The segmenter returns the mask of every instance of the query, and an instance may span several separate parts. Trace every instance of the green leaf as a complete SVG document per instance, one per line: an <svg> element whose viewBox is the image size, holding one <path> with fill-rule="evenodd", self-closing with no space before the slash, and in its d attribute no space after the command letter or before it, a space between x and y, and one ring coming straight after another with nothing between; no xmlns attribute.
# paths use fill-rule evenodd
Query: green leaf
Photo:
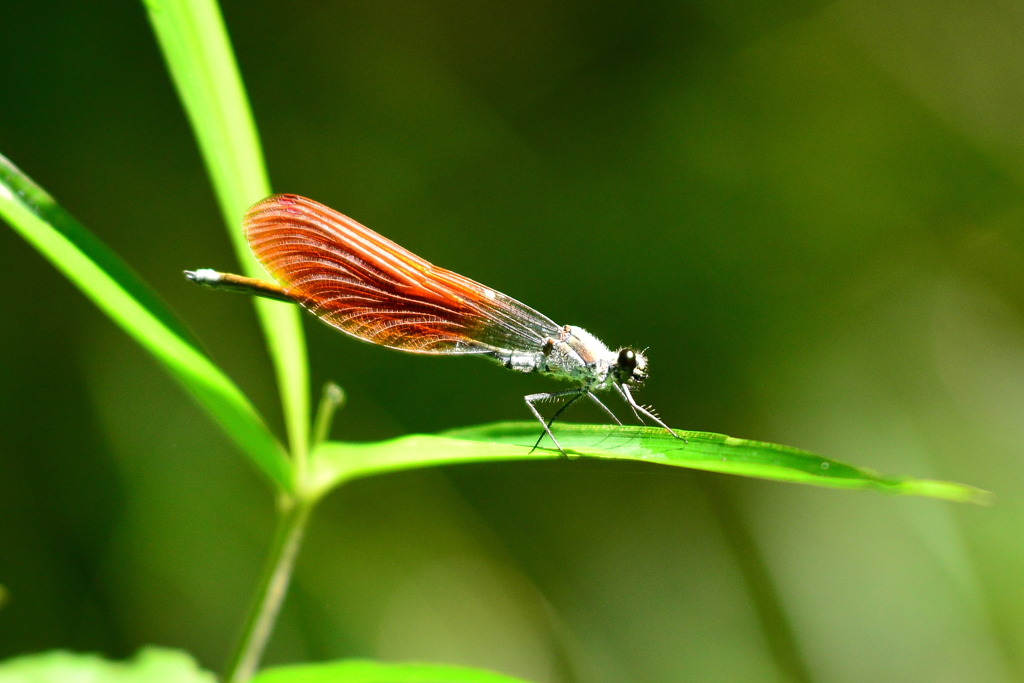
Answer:
<svg viewBox="0 0 1024 683"><path fill-rule="evenodd" d="M188 654L173 650L152 647L141 650L133 659L126 662L108 661L97 655L55 651L16 658L0 664L0 683L132 683L136 682L157 683L216 683L216 677L211 673L202 671Z"/></svg>
<svg viewBox="0 0 1024 683"><path fill-rule="evenodd" d="M252 115L219 8L214 0L144 0L150 19L180 98L185 108L216 191L223 217L243 271L250 276L267 279L267 275L252 255L241 231L241 222L245 209L272 193ZM308 448L310 416L309 384L305 342L299 310L294 306L253 298L274 366L281 395L292 452L301 460ZM214 267L218 264L183 264L183 267Z"/></svg>
<svg viewBox="0 0 1024 683"><path fill-rule="evenodd" d="M478 669L454 666L429 664L383 663L368 661L345 661L334 663L288 666L271 669L261 672L252 679L250 683L527 683L521 679Z"/></svg>
<svg viewBox="0 0 1024 683"><path fill-rule="evenodd" d="M703 470L741 476L843 489L871 489L895 494L921 496L953 501L983 504L991 502L991 493L966 485L942 481L886 476L792 447L703 432L677 432L687 440L677 440L660 428L621 426L562 424L557 427L557 438L573 457L633 461ZM349 479L403 469L470 462L564 458L556 451L545 448L531 449L540 433L539 424L532 422L509 422L452 431L440 436L413 435L378 443L352 444L328 442L314 452L312 485L320 494Z"/></svg>
<svg viewBox="0 0 1024 683"><path fill-rule="evenodd" d="M115 254L81 225L38 186L5 158L0 155L0 215L117 324L157 358L199 401L259 468L277 487L292 490L291 468L285 453L252 405L236 385L214 365L198 347L185 327L152 290Z"/></svg>

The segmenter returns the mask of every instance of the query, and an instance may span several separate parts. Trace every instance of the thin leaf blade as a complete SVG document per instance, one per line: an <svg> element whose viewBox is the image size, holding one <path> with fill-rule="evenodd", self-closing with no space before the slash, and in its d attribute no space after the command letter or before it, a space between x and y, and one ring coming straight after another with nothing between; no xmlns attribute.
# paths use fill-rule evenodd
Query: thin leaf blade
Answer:
<svg viewBox="0 0 1024 683"><path fill-rule="evenodd" d="M61 207L41 188L4 157L0 156L0 215L120 327L154 355L175 378L199 401L265 476L279 489L292 490L292 474L284 451L255 409L238 387L200 350L185 327L156 294L116 255Z"/></svg>
<svg viewBox="0 0 1024 683"><path fill-rule="evenodd" d="M262 671L252 679L251 683L527 683L525 680L485 670L459 666L417 663L387 663L358 660L279 667Z"/></svg>
<svg viewBox="0 0 1024 683"><path fill-rule="evenodd" d="M253 117L219 8L214 0L143 0L177 91L190 121L215 190L228 233L243 271L252 277L267 278L267 274L251 254L240 228L245 209L272 193ZM253 299L275 370L292 451L301 461L309 448L310 400L307 355L300 313L295 307L260 299Z"/></svg>
<svg viewBox="0 0 1024 683"><path fill-rule="evenodd" d="M686 441L676 439L661 429L645 427L561 424L557 433L559 441L574 457L641 462L687 468L762 479L840 489L874 490L893 494L928 497L957 502L988 504L993 499L989 492L960 483L884 475L789 446L736 438L714 433L677 431ZM471 462L554 459L564 458L558 451L541 448L530 452L539 432L538 424L530 422L507 422L452 431L436 436L414 435L383 442L364 444L326 443L314 453L315 484L322 492L348 479L404 469Z"/></svg>

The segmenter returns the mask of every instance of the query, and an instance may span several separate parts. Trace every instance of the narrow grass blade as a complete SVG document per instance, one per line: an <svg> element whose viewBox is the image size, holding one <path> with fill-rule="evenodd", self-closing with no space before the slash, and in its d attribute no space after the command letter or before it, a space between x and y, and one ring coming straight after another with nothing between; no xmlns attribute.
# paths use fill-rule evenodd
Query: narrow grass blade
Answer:
<svg viewBox="0 0 1024 683"><path fill-rule="evenodd" d="M82 226L38 186L5 158L0 155L0 215L117 324L157 358L200 402L265 475L280 489L292 490L291 470L285 453L252 405L236 385L213 364L194 342L184 326L159 298L124 262Z"/></svg>
<svg viewBox="0 0 1024 683"><path fill-rule="evenodd" d="M251 679L251 683L528 683L521 679L483 670L458 666L412 663L382 663L370 661L346 661L342 662L279 667L263 671Z"/></svg>
<svg viewBox="0 0 1024 683"><path fill-rule="evenodd" d="M883 475L787 446L735 438L713 433L679 431L687 442L673 438L661 429L643 427L561 424L557 431L558 440L573 456L611 460L633 461L703 470L748 477L842 489L871 489L888 493L936 498L957 502L991 503L991 493L967 485L950 482ZM314 484L321 493L347 479L404 469L471 462L564 458L557 451L540 448L530 452L541 430L536 422L510 422L457 430L438 436L412 435L384 442L362 444L326 443L314 453Z"/></svg>
<svg viewBox="0 0 1024 683"><path fill-rule="evenodd" d="M246 274L266 279L267 275L251 254L241 230L241 218L248 207L271 193L263 157L249 105L220 11L214 0L143 0L175 85L196 136L237 256ZM296 307L259 299L253 299L276 371L292 453L303 459L308 448L310 416L308 368L300 312ZM183 267L215 267L222 264L183 264Z"/></svg>

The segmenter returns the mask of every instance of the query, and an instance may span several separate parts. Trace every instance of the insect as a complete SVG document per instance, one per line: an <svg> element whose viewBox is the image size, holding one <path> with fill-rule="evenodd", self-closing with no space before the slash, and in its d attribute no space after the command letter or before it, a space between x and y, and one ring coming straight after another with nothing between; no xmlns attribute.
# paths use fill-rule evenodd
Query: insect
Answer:
<svg viewBox="0 0 1024 683"><path fill-rule="evenodd" d="M626 347L614 351L581 327L557 324L540 313L514 299L459 274L434 265L331 208L298 195L282 194L267 198L248 209L243 222L245 235L255 256L279 284L206 269L185 272L187 277L198 284L298 303L325 322L358 339L411 353L453 355L476 355L491 358L510 370L548 375L576 383L570 390L525 395L525 403L544 428L534 449L547 433L558 450L565 454L550 426L567 408L585 396L593 401L618 424L623 424L594 393L611 388L622 397L642 423L645 417L682 439L649 408L636 402L631 388L641 385L649 373L644 352ZM555 399L566 399L549 421L544 419L536 404Z"/></svg>

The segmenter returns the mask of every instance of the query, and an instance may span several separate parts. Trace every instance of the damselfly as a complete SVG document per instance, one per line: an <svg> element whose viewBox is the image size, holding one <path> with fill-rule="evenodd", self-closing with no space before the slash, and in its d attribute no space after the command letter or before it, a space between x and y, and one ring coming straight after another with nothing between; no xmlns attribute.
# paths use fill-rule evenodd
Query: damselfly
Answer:
<svg viewBox="0 0 1024 683"><path fill-rule="evenodd" d="M526 404L544 428L535 449L546 432L560 452L565 453L550 427L570 405L587 396L617 423L623 424L594 392L611 388L619 393L642 423L646 417L680 439L649 407L637 403L630 389L643 383L648 374L647 359L642 351L626 347L614 351L581 327L555 324L552 320L512 298L461 275L436 266L327 206L297 195L283 194L270 197L251 207L244 218L244 232L255 255L278 284L207 269L186 272L188 279L201 284L300 304L323 321L358 339L412 353L451 355L477 355L491 358L512 370L567 379L576 384L572 389L524 396ZM544 419L536 404L554 399L566 399L549 420Z"/></svg>

